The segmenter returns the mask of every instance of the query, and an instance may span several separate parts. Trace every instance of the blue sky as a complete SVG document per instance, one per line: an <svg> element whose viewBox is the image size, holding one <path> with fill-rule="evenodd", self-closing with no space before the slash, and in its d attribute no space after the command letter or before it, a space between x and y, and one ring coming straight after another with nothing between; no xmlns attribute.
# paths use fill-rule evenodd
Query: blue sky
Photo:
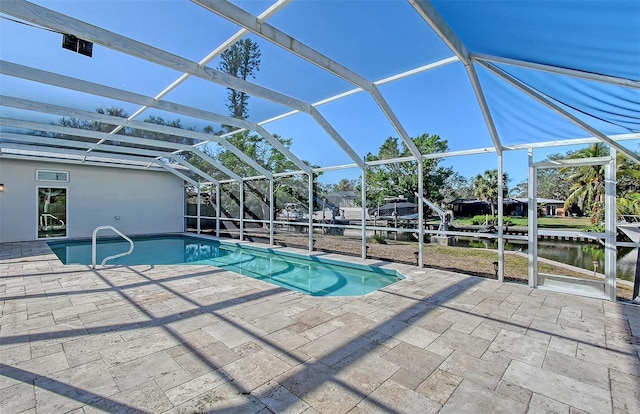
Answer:
<svg viewBox="0 0 640 414"><path fill-rule="evenodd" d="M434 2L445 17L460 16L451 22L465 43L484 53L516 53L523 59L527 52L543 60L545 47L552 49L549 63L578 65L589 57L596 61L587 65L590 69L602 71L612 70L633 78L634 59L602 61L618 48L631 48L631 59L637 58L633 49L637 24L632 15L640 9L636 2L616 1L614 7L598 9L598 21L589 21L588 9L575 2L560 2L563 14L573 12L587 20L568 28L564 17L547 16L549 7L540 7L533 2L490 2L483 5L468 2ZM268 21L275 26L373 82L453 55L406 1L294 1ZM36 1L36 3L197 62L239 28L189 1L100 1ZM462 63L454 63L379 87L381 92L411 137L430 132L447 140L452 151L489 147L493 145ZM181 74L97 45L92 59L61 49L61 35L4 20L0 20L0 56L6 60L154 97ZM589 135L480 68L479 75L502 142L508 145L581 137ZM640 97L636 91L587 83L529 71L512 70L518 77L562 98L564 102L600 115L615 112L615 124L584 116L609 135L637 130ZM354 86L254 35L247 36L261 45L262 65L253 82L308 102L315 102L354 88ZM388 136L399 136L368 93L362 92L317 108L361 156L376 151ZM319 125L306 114L299 114L265 125L269 131L293 140L292 150L300 157L322 167L352 163ZM1 93L89 110L104 106L119 106L130 114L139 107L2 76L0 80ZM164 99L225 114L226 88L192 77ZM497 167L495 154L450 158L442 162L466 177ZM505 167L514 185L526 179L527 152L523 151L504 152ZM284 113L290 109L252 96L249 109L249 120L256 122ZM170 119L180 118L184 126L199 129L211 123L150 109L142 116L155 115ZM237 5L256 15L271 5L271 1L237 1ZM586 32L594 47L583 55L574 46ZM510 23L502 18L519 7L531 17ZM563 147L535 151L537 161L552 153L576 149ZM616 25L628 30L610 34L611 18L626 19ZM640 151L640 140L624 142L624 146ZM605 36L626 40L609 47ZM346 178L358 177L357 169L343 172ZM338 173L325 174L325 180L339 180ZM499 28L488 19L490 12L500 24ZM13 112L2 107L2 116L14 116ZM522 48L524 36L534 40ZM218 67L217 59L208 66Z"/></svg>

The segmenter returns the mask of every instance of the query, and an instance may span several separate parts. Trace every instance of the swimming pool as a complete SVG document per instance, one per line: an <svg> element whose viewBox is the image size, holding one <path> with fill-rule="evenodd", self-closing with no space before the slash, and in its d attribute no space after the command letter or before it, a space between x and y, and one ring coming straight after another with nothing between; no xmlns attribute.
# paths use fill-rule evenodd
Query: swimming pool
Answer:
<svg viewBox="0 0 640 414"><path fill-rule="evenodd" d="M194 237L171 235L133 238L135 248L131 255L109 261L106 265L163 265L178 264L209 265L221 268L313 296L361 296L383 288L403 278L396 270L383 269L373 266L345 263L318 257L298 255L273 249L261 248ZM52 241L48 243L52 250L64 264L91 265L91 239L68 241ZM129 245L124 239L98 239L97 254L97 264L106 256L128 251Z"/></svg>

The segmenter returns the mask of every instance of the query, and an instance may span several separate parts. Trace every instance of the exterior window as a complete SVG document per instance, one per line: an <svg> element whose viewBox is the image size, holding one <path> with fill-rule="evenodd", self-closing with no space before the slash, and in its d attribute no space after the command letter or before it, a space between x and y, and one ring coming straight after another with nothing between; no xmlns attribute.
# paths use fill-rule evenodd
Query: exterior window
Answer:
<svg viewBox="0 0 640 414"><path fill-rule="evenodd" d="M67 188L45 188L41 187L37 189L38 193L38 215L37 219L38 233L38 238L63 237L67 236Z"/></svg>
<svg viewBox="0 0 640 414"><path fill-rule="evenodd" d="M69 173L66 171L60 171L40 170L36 170L36 181L46 181L65 182L69 182Z"/></svg>

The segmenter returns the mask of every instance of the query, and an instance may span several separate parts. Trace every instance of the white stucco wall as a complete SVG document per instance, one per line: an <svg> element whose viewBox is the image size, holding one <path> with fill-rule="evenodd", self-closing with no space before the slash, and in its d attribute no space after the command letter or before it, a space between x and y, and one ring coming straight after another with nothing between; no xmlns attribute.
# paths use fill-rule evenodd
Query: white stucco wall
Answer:
<svg viewBox="0 0 640 414"><path fill-rule="evenodd" d="M0 242L36 240L37 236L37 187L64 187L68 189L67 238L79 238L90 237L96 226L103 225L112 225L126 234L133 235L184 231L184 197L183 180L167 172L162 172L20 160L0 158L0 181L5 187L4 192L0 192ZM40 169L69 172L69 183L37 182L35 178L35 169Z"/></svg>

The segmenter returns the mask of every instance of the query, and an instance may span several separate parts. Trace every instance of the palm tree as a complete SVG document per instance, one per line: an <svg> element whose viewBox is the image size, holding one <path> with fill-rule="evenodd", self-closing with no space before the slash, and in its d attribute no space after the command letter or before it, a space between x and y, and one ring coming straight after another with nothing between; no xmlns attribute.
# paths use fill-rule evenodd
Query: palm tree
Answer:
<svg viewBox="0 0 640 414"><path fill-rule="evenodd" d="M620 215L640 215L640 193L634 192L630 192L624 197L617 198L617 213Z"/></svg>
<svg viewBox="0 0 640 414"><path fill-rule="evenodd" d="M566 167L559 169L563 173L568 173L566 180L572 184L569 190L570 194L565 201L565 209L573 204L577 204L583 211L590 211L593 220L597 214L601 204L604 200L604 165L588 165L590 166L570 167ZM585 158L604 157L609 154L609 150L604 144L596 143L575 152L568 156L569 159Z"/></svg>
<svg viewBox="0 0 640 414"><path fill-rule="evenodd" d="M621 153L617 153L617 158L616 162L617 170L616 176L617 182L617 197L622 198L629 199L629 201L637 200L637 196L640 191L640 164L636 163L632 161Z"/></svg>
<svg viewBox="0 0 640 414"><path fill-rule="evenodd" d="M495 216L495 207L497 206L498 192L498 170L496 169L484 171L484 174L478 174L473 181L473 186L474 196L479 199L487 201L490 204L492 216ZM504 187L503 188L503 196L506 196L508 192L506 184L508 180L506 172L503 176Z"/></svg>
<svg viewBox="0 0 640 414"><path fill-rule="evenodd" d="M565 201L565 208L575 203L584 211L589 211L593 222L603 221L605 186L605 165L590 165L592 166L566 167L559 169L564 173L568 173L566 180L571 183L570 194ZM631 207L635 206L635 199L633 194L640 191L640 166L628 160L622 153L618 153L616 161L617 170L616 175L618 181L617 188L618 202L623 206L629 205ZM596 143L570 154L567 158L575 159L582 158L605 157L609 155L609 148L604 143Z"/></svg>

